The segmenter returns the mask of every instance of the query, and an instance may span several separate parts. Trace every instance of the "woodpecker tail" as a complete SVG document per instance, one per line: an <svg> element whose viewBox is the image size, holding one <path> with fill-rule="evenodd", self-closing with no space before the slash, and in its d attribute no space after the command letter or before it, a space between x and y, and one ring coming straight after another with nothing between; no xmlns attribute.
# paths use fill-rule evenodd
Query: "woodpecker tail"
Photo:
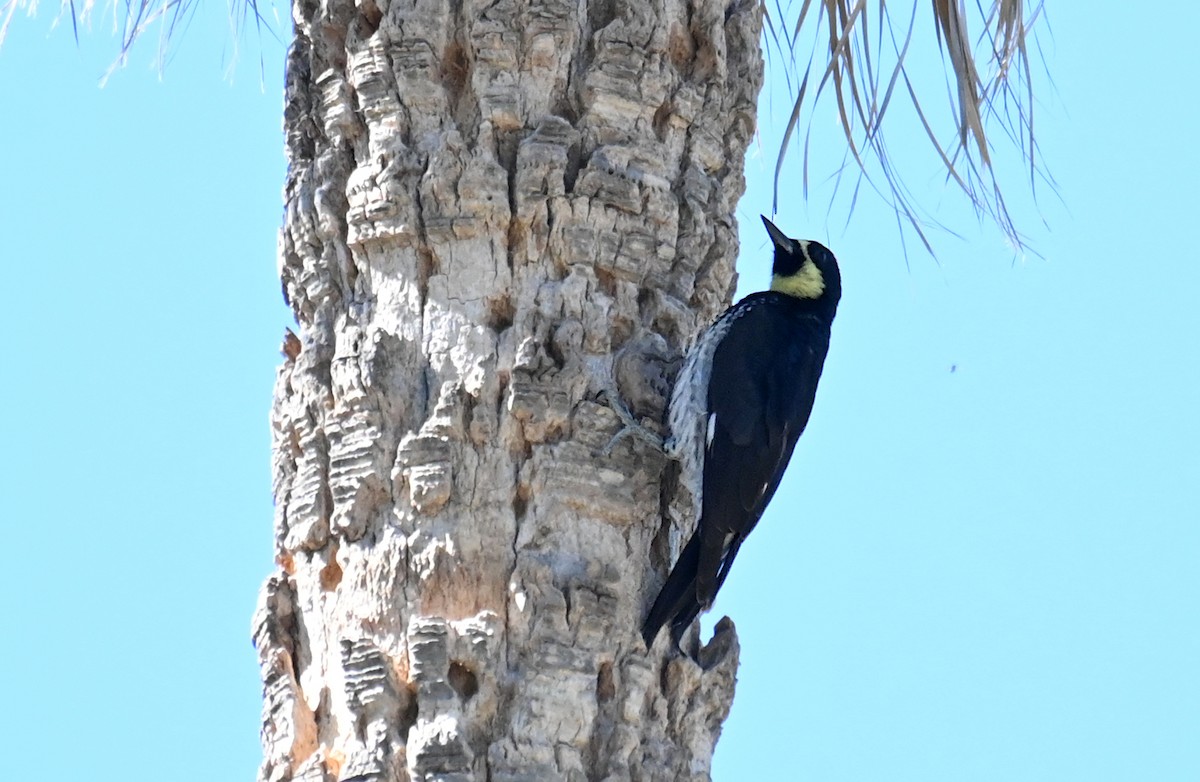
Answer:
<svg viewBox="0 0 1200 782"><path fill-rule="evenodd" d="M670 622L672 638L677 648L684 632L701 610L696 591L696 581L700 545L698 531L691 538L685 546L651 608L643 624L642 636L649 650L663 625Z"/></svg>

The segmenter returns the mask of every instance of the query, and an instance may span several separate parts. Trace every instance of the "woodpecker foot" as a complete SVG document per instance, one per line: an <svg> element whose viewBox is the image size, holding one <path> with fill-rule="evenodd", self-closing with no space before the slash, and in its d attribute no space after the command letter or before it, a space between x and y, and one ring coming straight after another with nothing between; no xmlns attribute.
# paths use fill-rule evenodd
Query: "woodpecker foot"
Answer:
<svg viewBox="0 0 1200 782"><path fill-rule="evenodd" d="M632 436L641 439L660 451L664 450L664 442L663 438L640 424L633 415L618 394L614 391L604 390L601 394L608 406L615 412L622 423L622 427L610 440L600 453L601 457L608 457L616 446L625 439Z"/></svg>

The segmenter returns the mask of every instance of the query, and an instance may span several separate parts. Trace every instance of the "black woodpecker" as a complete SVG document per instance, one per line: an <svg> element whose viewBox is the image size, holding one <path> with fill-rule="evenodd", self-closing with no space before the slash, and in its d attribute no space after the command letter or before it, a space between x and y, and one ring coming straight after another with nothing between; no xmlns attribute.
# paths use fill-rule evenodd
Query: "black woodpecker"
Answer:
<svg viewBox="0 0 1200 782"><path fill-rule="evenodd" d="M756 525L779 485L795 446L810 417L841 292L840 271L833 253L818 242L790 239L766 218L762 218L775 249L771 290L751 294L724 312L702 335L689 352L672 393L669 411L670 438L666 444L667 452L681 463L681 478L698 499L698 523L649 612L641 631L649 649L662 626L669 623L675 647L698 614L710 607L724 581L741 544Z"/></svg>

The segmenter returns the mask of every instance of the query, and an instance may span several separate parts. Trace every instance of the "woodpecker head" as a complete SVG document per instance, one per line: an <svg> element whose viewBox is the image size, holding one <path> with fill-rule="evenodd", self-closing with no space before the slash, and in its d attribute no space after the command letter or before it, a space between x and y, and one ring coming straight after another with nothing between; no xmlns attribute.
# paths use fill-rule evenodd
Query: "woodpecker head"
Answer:
<svg viewBox="0 0 1200 782"><path fill-rule="evenodd" d="M836 307L841 294L841 278L836 259L830 250L816 241L796 240L788 237L763 215L762 219L775 248L771 290L803 299L828 302Z"/></svg>

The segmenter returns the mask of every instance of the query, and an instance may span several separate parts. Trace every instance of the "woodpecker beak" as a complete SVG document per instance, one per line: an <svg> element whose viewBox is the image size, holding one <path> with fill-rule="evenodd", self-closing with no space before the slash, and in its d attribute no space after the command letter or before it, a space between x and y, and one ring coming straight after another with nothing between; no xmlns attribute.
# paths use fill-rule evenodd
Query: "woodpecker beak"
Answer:
<svg viewBox="0 0 1200 782"><path fill-rule="evenodd" d="M769 220L764 216L760 216L775 247L783 252L791 254L795 249L795 243L789 238Z"/></svg>

